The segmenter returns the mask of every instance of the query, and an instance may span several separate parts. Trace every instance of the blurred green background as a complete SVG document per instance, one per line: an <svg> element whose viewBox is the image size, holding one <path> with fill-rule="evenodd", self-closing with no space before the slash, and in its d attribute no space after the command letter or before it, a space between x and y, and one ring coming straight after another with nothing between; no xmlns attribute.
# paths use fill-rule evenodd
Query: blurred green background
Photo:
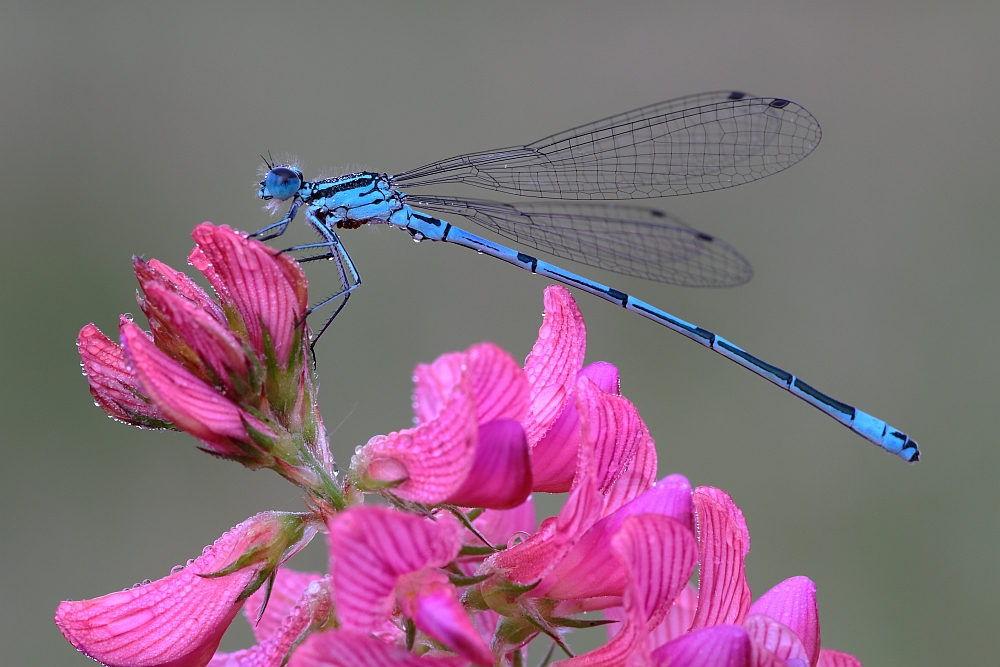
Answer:
<svg viewBox="0 0 1000 667"><path fill-rule="evenodd" d="M753 541L747 572L756 596L787 576L806 574L818 583L824 645L851 652L868 665L996 664L1000 587L1000 454L997 447L998 214L1000 4L994 2L732 2L323 3L3 4L0 8L0 188L5 200L0 245L0 421L3 425L0 662L4 665L86 665L50 621L59 600L89 598L163 576L233 525L259 510L302 508L297 492L272 473L253 473L198 452L188 435L145 432L114 423L91 404L74 345L77 330L91 320L113 336L119 312L137 311L129 258L134 252L184 268L193 225L205 220L253 231L270 221L254 196L260 152L295 153L310 176L363 168L397 172L459 153L523 143L595 119L672 97L725 88L789 98L807 107L823 125L823 143L802 165L761 182L718 193L651 201L739 248L756 266L755 280L732 291L681 289L582 270L712 331L906 431L921 443L925 460L908 467L766 382L673 333L584 294L579 299L589 330L588 360L611 360L658 442L661 475L675 471L730 492L747 517ZM412 366L489 339L523 359L540 325L543 279L456 247L413 243L402 232L379 228L344 233L365 284L319 347L322 410L341 464L357 444L409 424ZM313 266L314 297L333 288L333 266ZM232 650L251 641L241 620L223 643ZM322 548L310 548L295 565L322 569ZM309 238L298 220L294 238Z"/></svg>

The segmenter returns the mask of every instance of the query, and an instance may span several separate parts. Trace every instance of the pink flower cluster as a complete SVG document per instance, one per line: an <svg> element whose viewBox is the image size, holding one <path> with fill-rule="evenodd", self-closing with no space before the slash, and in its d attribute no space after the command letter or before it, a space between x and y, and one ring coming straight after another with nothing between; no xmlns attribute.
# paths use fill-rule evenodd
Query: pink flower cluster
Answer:
<svg viewBox="0 0 1000 667"><path fill-rule="evenodd" d="M319 415L308 342L305 278L295 262L238 232L205 224L196 228L191 262L206 276L219 298L218 304L185 276L154 260L134 262L151 334L123 318L120 347L90 325L80 332L80 351L97 405L119 420L146 427L175 427L196 436L208 452L257 468L271 467L306 491L308 513L262 513L233 528L195 559L161 580L90 600L62 602L55 615L57 625L74 647L105 665L128 667L327 667L524 665L531 640L546 638L569 656L557 664L569 666L776 667L860 667L851 655L821 648L815 586L806 577L789 578L752 602L743 566L751 543L743 515L727 493L712 487L693 488L681 474L657 480L655 444L634 405L620 394L617 368L604 362L583 366L586 339L583 319L567 289L546 288L544 325L523 367L494 344L482 343L415 369L414 427L374 438L358 450L343 481L337 480ZM329 573L301 573L282 566L318 532L327 534ZM252 622L257 645L234 653L217 652L222 634L241 609ZM565 639L573 629L606 624L609 631L605 645L575 657ZM561 512L536 524L531 492L569 492ZM382 504L364 504L365 496L381 495ZM603 609L601 620L583 614ZM698 586L689 583L697 565Z"/></svg>

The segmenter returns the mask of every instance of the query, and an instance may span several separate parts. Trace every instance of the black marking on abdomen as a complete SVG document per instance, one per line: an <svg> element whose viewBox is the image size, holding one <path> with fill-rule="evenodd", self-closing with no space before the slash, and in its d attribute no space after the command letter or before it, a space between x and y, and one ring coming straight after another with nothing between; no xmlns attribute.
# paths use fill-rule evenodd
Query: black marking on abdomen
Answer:
<svg viewBox="0 0 1000 667"><path fill-rule="evenodd" d="M536 273L538 261L535 257L522 253L518 252L517 257L518 261L524 263L522 264L530 265L530 269L532 273Z"/></svg>
<svg viewBox="0 0 1000 667"><path fill-rule="evenodd" d="M671 319L658 312L644 306L642 302L632 301L632 307L646 314L656 321L671 327L681 328L697 338L702 340L705 346L710 347L714 345L716 338L715 334L700 327L694 326L684 326L681 322Z"/></svg>
<svg viewBox="0 0 1000 667"><path fill-rule="evenodd" d="M793 380L797 381L795 377L790 373L761 360L739 348L720 340L715 342L719 347L744 360L750 364L764 371L781 379L784 383L786 387L791 385Z"/></svg>
<svg viewBox="0 0 1000 667"><path fill-rule="evenodd" d="M627 307L630 298L628 294L617 290L613 288L608 288L607 294L612 298L620 302L623 307Z"/></svg>
<svg viewBox="0 0 1000 667"><path fill-rule="evenodd" d="M852 421L856 414L855 408L849 405L840 402L826 395L797 378L794 381L794 386L805 394L830 407L844 414L849 415Z"/></svg>

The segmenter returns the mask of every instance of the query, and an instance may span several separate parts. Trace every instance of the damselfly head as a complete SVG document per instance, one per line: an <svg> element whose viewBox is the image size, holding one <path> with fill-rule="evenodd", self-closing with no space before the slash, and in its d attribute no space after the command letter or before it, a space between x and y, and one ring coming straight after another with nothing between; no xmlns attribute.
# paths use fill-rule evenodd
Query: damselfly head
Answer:
<svg viewBox="0 0 1000 667"><path fill-rule="evenodd" d="M302 172L298 169L289 165L275 165L268 171L263 180L259 182L260 188L258 194L259 198L266 201L273 199L283 201L292 197L298 192L304 181Z"/></svg>

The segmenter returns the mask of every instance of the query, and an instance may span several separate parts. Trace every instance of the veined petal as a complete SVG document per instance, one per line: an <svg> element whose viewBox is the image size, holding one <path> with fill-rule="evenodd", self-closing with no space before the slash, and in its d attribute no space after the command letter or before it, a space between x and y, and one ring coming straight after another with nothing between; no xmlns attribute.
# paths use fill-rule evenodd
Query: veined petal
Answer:
<svg viewBox="0 0 1000 667"><path fill-rule="evenodd" d="M320 633L311 637L309 659L296 663L296 667L466 667L469 661L464 658L418 656L402 648L384 643L368 635L344 630L336 630Z"/></svg>
<svg viewBox="0 0 1000 667"><path fill-rule="evenodd" d="M451 515L441 515L434 521L386 508L370 506L353 508L329 518L331 567L334 583L334 596L338 616L344 629L365 632L375 631L390 615L394 602L394 589L401 576L428 567L440 567L454 559L461 547L462 527Z"/></svg>
<svg viewBox="0 0 1000 667"><path fill-rule="evenodd" d="M681 475L670 475L651 489L617 511L594 524L580 539L547 577L556 582L544 595L556 599L569 599L589 597L622 595L625 584L624 572L610 556L613 536L618 533L628 517L639 515L656 515L669 517L677 521L688 530L693 539L694 529L692 518L693 511L690 483Z"/></svg>
<svg viewBox="0 0 1000 667"><path fill-rule="evenodd" d="M150 322L157 347L179 360L189 369L213 385L223 387L230 397L235 398L249 389L250 362L238 338L222 324L200 306L160 283L153 282L144 287L145 299L141 305Z"/></svg>
<svg viewBox="0 0 1000 667"><path fill-rule="evenodd" d="M125 354L142 390L167 418L179 428L199 438L217 455L239 458L247 458L247 449L236 442L251 442L246 430L246 424L269 437L276 435L265 424L216 391L157 348L137 326L124 319L120 328Z"/></svg>
<svg viewBox="0 0 1000 667"><path fill-rule="evenodd" d="M219 305L199 286L188 276L155 259L151 259L148 263L138 257L133 257L133 266L135 274L143 290L148 285L154 282L162 284L170 288L180 295L196 303L221 324L225 325L227 321L225 315Z"/></svg>
<svg viewBox="0 0 1000 667"><path fill-rule="evenodd" d="M633 458L626 463L626 469L610 489L605 502L604 514L608 515L635 498L652 487L656 479L658 461L654 441L647 431L647 436L641 439L637 447Z"/></svg>
<svg viewBox="0 0 1000 667"><path fill-rule="evenodd" d="M566 492L570 489L575 476L580 438L580 416L574 393L571 393L561 412L544 435L536 442L532 443L532 456L534 475L534 490L552 493ZM580 370L577 375L577 383L581 376L592 380L597 387L607 394L620 395L619 378L617 368L605 362L596 362Z"/></svg>
<svg viewBox="0 0 1000 667"><path fill-rule="evenodd" d="M436 418L445 407L457 387L461 387L466 370L466 359L464 353L457 352L441 355L432 364L420 364L415 368L413 378L414 383L413 404L417 424L427 422Z"/></svg>
<svg viewBox="0 0 1000 667"><path fill-rule="evenodd" d="M353 456L351 466L351 474L360 489L371 489L393 485L393 493L403 499L430 504L441 503L458 490L467 477L475 459L478 436L474 402L467 373L463 373L461 382L454 387L445 406L440 409L436 417L413 428L373 438Z"/></svg>
<svg viewBox="0 0 1000 667"><path fill-rule="evenodd" d="M456 588L449 583L447 576L439 571L426 569L402 577L396 587L397 599L403 614L412 620L417 628L433 640L484 667L493 667L494 656L479 634L458 598Z"/></svg>
<svg viewBox="0 0 1000 667"><path fill-rule="evenodd" d="M752 642L744 629L736 625L718 625L693 631L669 642L652 652L652 664L656 667L750 667L752 663Z"/></svg>
<svg viewBox="0 0 1000 667"><path fill-rule="evenodd" d="M331 608L331 595L329 578L323 578L310 583L300 598L293 606L272 633L254 647L232 653L216 653L208 667L281 667L286 664L290 652L304 637L309 631L323 626L329 619Z"/></svg>
<svg viewBox="0 0 1000 667"><path fill-rule="evenodd" d="M203 271L223 300L228 299L239 314L251 345L263 358L265 354L265 335L269 337L278 364L283 368L289 363L289 356L298 336L302 335L301 324L308 308L306 281L302 270L294 259L254 239L250 239L226 226L217 226L204 222L191 233L201 253L192 253L190 260L199 270L210 264L211 271Z"/></svg>
<svg viewBox="0 0 1000 667"><path fill-rule="evenodd" d="M697 545L694 535L688 527L669 517L646 514L629 517L611 540L613 554L625 574L626 583L623 600L626 619L622 627L604 646L580 656L558 663L564 667L617 667L625 664L633 654L646 652L645 640L649 630L661 622L676 597L684 588L697 562Z"/></svg>
<svg viewBox="0 0 1000 667"><path fill-rule="evenodd" d="M697 589L689 583L681 591L661 623L651 630L646 644L652 650L686 633L691 626L697 608L698 596Z"/></svg>
<svg viewBox="0 0 1000 667"><path fill-rule="evenodd" d="M744 558L748 551L746 526L736 505L724 491L710 487L699 487L693 494L699 530L700 567L699 574L699 604L692 628L734 623L739 624L746 618L751 602L751 593L745 577Z"/></svg>
<svg viewBox="0 0 1000 667"><path fill-rule="evenodd" d="M566 405L572 403L572 397L577 371L582 368L586 345L586 332L583 318L570 293L565 287L554 285L546 288L544 292L545 315L536 343L526 360L524 370L530 385L530 404L528 416L525 423L529 441L533 446L548 431Z"/></svg>
<svg viewBox="0 0 1000 667"><path fill-rule="evenodd" d="M763 594L749 609L749 614L762 614L788 627L801 640L806 652L806 658L810 665L815 665L819 657L820 645L820 627L815 584L807 577L800 576L787 579Z"/></svg>
<svg viewBox="0 0 1000 667"><path fill-rule="evenodd" d="M99 407L115 419L134 425L149 428L168 428L172 427L167 417L152 403L140 393L136 376L127 366L123 349L104 335L95 325L89 324L81 329L77 341L78 348L91 393Z"/></svg>
<svg viewBox="0 0 1000 667"><path fill-rule="evenodd" d="M824 648L820 652L817 667L862 667L862 663L856 658L849 654Z"/></svg>
<svg viewBox="0 0 1000 667"><path fill-rule="evenodd" d="M509 509L521 505L531 492L532 480L531 457L523 428L520 423L512 419L499 419L479 426L474 462L462 486L448 498L447 502L466 507L480 507L496 509Z"/></svg>
<svg viewBox="0 0 1000 667"><path fill-rule="evenodd" d="M763 648L780 660L791 665L805 667L812 664L808 651L799 638L791 628L765 615L751 613L742 624L755 644Z"/></svg>
<svg viewBox="0 0 1000 667"><path fill-rule="evenodd" d="M298 602L312 582L322 579L324 575L311 572L300 572L284 567L278 567L275 578L269 592L266 586L259 589L249 597L243 609L244 615L249 622L258 642L262 642L277 632L281 624ZM262 615L260 615L261 608L265 603L265 599L267 605Z"/></svg>
<svg viewBox="0 0 1000 667"><path fill-rule="evenodd" d="M477 418L480 424L500 419L523 420L528 410L529 388L527 376L518 363L505 351L495 344L486 342L475 345L468 349L465 354L469 370L471 387L476 403Z"/></svg>
<svg viewBox="0 0 1000 667"><path fill-rule="evenodd" d="M267 546L278 538L284 524L275 512L257 515L231 529L185 568L155 582L90 600L62 602L55 615L56 623L67 640L86 655L111 667L202 667L209 662L225 630L243 605L241 595L268 564L264 562L252 564L220 577L200 576L219 572L253 549Z"/></svg>

